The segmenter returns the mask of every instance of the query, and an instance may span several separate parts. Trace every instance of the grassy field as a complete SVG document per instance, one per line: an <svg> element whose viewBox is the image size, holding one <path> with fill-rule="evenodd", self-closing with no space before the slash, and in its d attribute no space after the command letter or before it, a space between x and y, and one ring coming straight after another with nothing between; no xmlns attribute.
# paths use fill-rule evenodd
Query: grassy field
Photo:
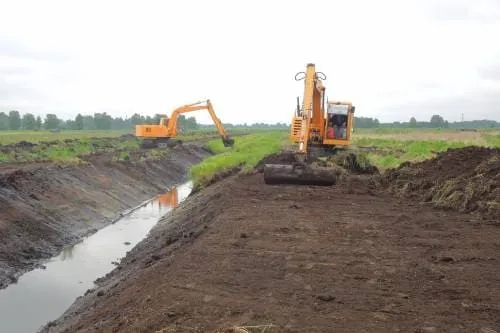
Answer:
<svg viewBox="0 0 500 333"><path fill-rule="evenodd" d="M231 148L226 148L219 139L209 141L207 144L208 148L217 154L206 159L202 162L194 166L190 169L190 175L195 185L201 184L211 179L216 173L225 171L235 167L242 167L243 171L253 168L261 159L267 155L278 151L287 141L288 132L284 131L270 131L272 132L255 133L244 136L235 137L235 145Z"/></svg>
<svg viewBox="0 0 500 333"><path fill-rule="evenodd" d="M454 130L424 129L385 129L357 130L353 137L353 148L366 157L370 163L378 167L381 171L395 167L406 161L419 161L433 157L436 153L444 151L450 148L459 148L472 145L481 146L500 147L500 131L488 130L473 132ZM234 148L224 148L219 139L209 141L208 146L216 155L208 158L201 163L191 168L191 176L196 185L208 181L217 173L238 166L243 166L243 169L251 168L261 159L268 154L278 151L283 145L288 143L286 130L279 132L257 133L237 138Z"/></svg>
<svg viewBox="0 0 500 333"><path fill-rule="evenodd" d="M419 161L433 157L436 153L444 151L450 148L459 148L467 146L479 146L500 147L500 131L496 130L461 131L457 130L430 129L386 129L364 130L359 130L355 132L353 141L354 145L359 147L366 153L369 160L381 170L396 167L403 162L408 161Z"/></svg>
<svg viewBox="0 0 500 333"><path fill-rule="evenodd" d="M437 153L448 149L474 145L479 146L500 147L500 130L465 131L445 129L401 129L380 128L376 129L357 129L353 134L353 142L369 160L381 170L396 167L404 161L418 161L432 157ZM0 162L27 162L48 161L69 162L78 161L78 155L101 151L117 151L117 159L126 160L131 152L139 148L139 142L132 137L125 139L117 139L124 134L134 134L130 131L63 131L56 133L45 131L9 131L0 133ZM192 169L191 173L195 181L202 182L212 177L215 173L241 165L245 168L250 168L267 154L277 151L287 140L288 130L265 130L234 128L229 131L237 141L233 148L224 148L217 132L211 129L199 130L181 134L178 138L185 141L212 139L207 145L218 155L209 158ZM5 145L11 145L22 141L38 144L28 149L5 149ZM157 151L151 151L151 157L162 156Z"/></svg>
<svg viewBox="0 0 500 333"><path fill-rule="evenodd" d="M96 152L116 152L116 160L127 160L133 151L139 149L140 143L134 136L132 131L62 131L58 133L54 133L47 131L6 131L0 133L0 162L43 162L48 161L73 163L79 161L78 156ZM220 143L220 137L217 131L212 129L203 129L180 134L176 139L186 142L197 140L206 140L213 139ZM262 131L251 129L236 128L228 132L235 137L255 132L260 134ZM164 152L156 149L152 149L146 153L152 159L163 156ZM277 131L269 131L273 133Z"/></svg>
<svg viewBox="0 0 500 333"><path fill-rule="evenodd" d="M129 138L125 140L118 140L118 138L110 136L105 137L73 138L67 138L68 141L55 140L47 141L42 140L35 145L31 147L24 145L11 148L0 147L0 162L44 162L48 161L73 163L79 161L78 155L84 155L96 152L117 151L117 159L126 159L130 152L139 148L139 142L133 138Z"/></svg>
<svg viewBox="0 0 500 333"><path fill-rule="evenodd" d="M22 141L32 142L33 143L57 141L63 141L69 139L88 139L96 137L100 138L105 137L118 137L124 134L133 134L133 131L79 131L75 130L73 131L67 130L69 131L62 131L58 133L53 133L49 131L0 131L0 145L4 145L13 144Z"/></svg>
<svg viewBox="0 0 500 333"><path fill-rule="evenodd" d="M23 141L34 143L60 141L76 139L80 140L98 138L115 138L127 134L134 135L134 131L130 130L112 130L108 131L98 130L84 130L80 131L76 130L65 130L58 133L53 133L49 131L0 131L0 146L14 144ZM218 132L214 129L200 129L198 130L194 130L184 133L179 133L178 139L185 141L195 140L210 137L219 137ZM231 128L227 130L230 135L237 136L252 133L258 133L274 131L277 130L272 130L248 128Z"/></svg>

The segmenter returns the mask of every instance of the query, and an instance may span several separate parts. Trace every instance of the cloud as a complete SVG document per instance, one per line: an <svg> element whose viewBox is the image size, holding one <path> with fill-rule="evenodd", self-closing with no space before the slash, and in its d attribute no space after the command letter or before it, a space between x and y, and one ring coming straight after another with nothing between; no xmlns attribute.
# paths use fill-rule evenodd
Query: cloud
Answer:
<svg viewBox="0 0 500 333"><path fill-rule="evenodd" d="M403 104L391 107L386 110L387 114L394 115L403 113L408 116L406 120L399 116L399 121L407 121L413 116L420 121L428 121L435 114L442 115L447 121L460 121L463 112L465 120L474 120L487 119L500 121L500 95L494 91L487 91L485 92L478 92L471 95L464 95L450 98L446 96L429 100L425 100L417 101L413 103ZM384 120L390 121L388 118Z"/></svg>
<svg viewBox="0 0 500 333"><path fill-rule="evenodd" d="M489 23L498 22L500 15L500 3L496 0L441 0L439 1L423 1L424 8L426 8L431 18L446 21L473 21L483 23Z"/></svg>
<svg viewBox="0 0 500 333"><path fill-rule="evenodd" d="M478 74L482 79L487 80L495 81L499 83L500 83L500 62L496 64L492 64L485 66L481 66L478 70Z"/></svg>
<svg viewBox="0 0 500 333"><path fill-rule="evenodd" d="M444 118L455 119L458 109L470 102L463 96L477 96L485 117L498 117L494 95L500 95L498 84L500 43L495 43L500 29L500 3L496 0L396 0L310 1L307 6L301 1L289 0L285 8L281 3L259 0L245 3L216 0L211 2L190 0L176 2L151 0L140 4L130 1L87 1L78 3L53 0L43 2L20 0L5 3L0 14L0 110L13 108L36 114L56 112L62 117L73 117L78 113L108 112L114 116L130 116L136 112L144 114L169 113L177 106L206 98L212 99L218 116L225 122L288 122L292 116L297 96L302 96L303 82L294 82L294 73L304 70L307 63L312 62L329 77L326 83L328 98L351 100L357 107L358 116L376 117L384 121L405 120L430 108L439 108ZM314 16L308 25L302 21L307 8L321 8L321 14ZM198 120L208 124L212 120L201 111L194 114Z"/></svg>
<svg viewBox="0 0 500 333"><path fill-rule="evenodd" d="M0 54L4 57L9 57L19 59L28 59L33 60L54 62L61 61L65 61L69 59L69 55L59 52L61 51L41 50L36 50L18 42L7 39L2 39L0 35Z"/></svg>

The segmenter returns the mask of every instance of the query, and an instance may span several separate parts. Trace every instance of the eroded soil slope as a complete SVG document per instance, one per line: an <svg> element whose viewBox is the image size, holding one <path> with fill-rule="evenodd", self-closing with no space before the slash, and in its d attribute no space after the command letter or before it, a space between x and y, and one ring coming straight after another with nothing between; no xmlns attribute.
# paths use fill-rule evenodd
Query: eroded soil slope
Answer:
<svg viewBox="0 0 500 333"><path fill-rule="evenodd" d="M185 144L170 149L165 156L154 159L140 159L141 155L147 152L136 151L129 161L114 162L112 154L102 153L91 155L83 158L89 163L85 165L66 166L50 163L27 164L23 166L8 164L0 166L0 288L16 280L19 274L34 267L39 259L53 256L64 246L75 243L83 236L93 232L117 218L120 213L184 180L187 168L209 154L198 145L192 144Z"/></svg>
<svg viewBox="0 0 500 333"><path fill-rule="evenodd" d="M45 328L44 332L215 332L234 326L274 325L265 332L492 332L500 327L500 227L470 214L441 210L389 193L365 176L356 176L332 187L286 186L265 186L261 172L250 175L229 177L193 195L154 228L149 237L137 245L115 270L99 281L100 286L79 298L63 317Z"/></svg>

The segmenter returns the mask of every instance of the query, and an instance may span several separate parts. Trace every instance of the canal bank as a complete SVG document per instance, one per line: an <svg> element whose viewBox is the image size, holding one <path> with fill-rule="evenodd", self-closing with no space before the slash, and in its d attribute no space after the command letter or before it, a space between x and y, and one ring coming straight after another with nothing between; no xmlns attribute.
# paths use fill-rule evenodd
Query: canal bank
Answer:
<svg viewBox="0 0 500 333"><path fill-rule="evenodd" d="M127 161L115 161L113 154L101 153L83 157L85 163L76 165L64 165L53 163L33 163L20 165L0 164L0 290L16 282L22 274L36 268L42 267L44 261L58 254L62 249L77 243L88 236L119 219L124 212L158 194L163 193L174 185L187 181L187 170L211 154L203 148L203 143L187 143L168 149L165 154L156 158L144 158L148 153L134 155L135 157Z"/></svg>

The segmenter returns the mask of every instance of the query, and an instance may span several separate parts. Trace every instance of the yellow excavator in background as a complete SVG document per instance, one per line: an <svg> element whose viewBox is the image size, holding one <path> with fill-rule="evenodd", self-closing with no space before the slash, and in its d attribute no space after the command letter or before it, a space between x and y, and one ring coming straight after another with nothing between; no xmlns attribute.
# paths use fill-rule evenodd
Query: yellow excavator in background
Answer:
<svg viewBox="0 0 500 333"><path fill-rule="evenodd" d="M355 108L350 101L326 100L325 89L322 80L327 80L323 72L316 72L315 65L311 63L307 65L306 71L297 73L295 77L295 81L304 80L304 90L301 108L297 97L297 109L292 121L290 131L290 140L299 146L295 152L296 163L288 164L265 164L264 169L264 179L267 184L277 184L282 183L316 185L330 185L335 183L335 175L327 170L316 170L309 165L316 157L335 154L338 150L348 148L351 143L351 137L353 130Z"/></svg>
<svg viewBox="0 0 500 333"><path fill-rule="evenodd" d="M138 138L142 140L142 147L145 148L154 147L163 148L167 147L171 138L176 138L178 134L177 125L177 121L180 114L207 109L215 125L225 147L232 147L234 144L234 139L230 138L221 121L217 118L210 100L205 101L201 101L191 104L184 105L175 109L172 113L170 118L166 117L160 119L160 124L156 125L150 125L146 124L136 125L135 131Z"/></svg>

